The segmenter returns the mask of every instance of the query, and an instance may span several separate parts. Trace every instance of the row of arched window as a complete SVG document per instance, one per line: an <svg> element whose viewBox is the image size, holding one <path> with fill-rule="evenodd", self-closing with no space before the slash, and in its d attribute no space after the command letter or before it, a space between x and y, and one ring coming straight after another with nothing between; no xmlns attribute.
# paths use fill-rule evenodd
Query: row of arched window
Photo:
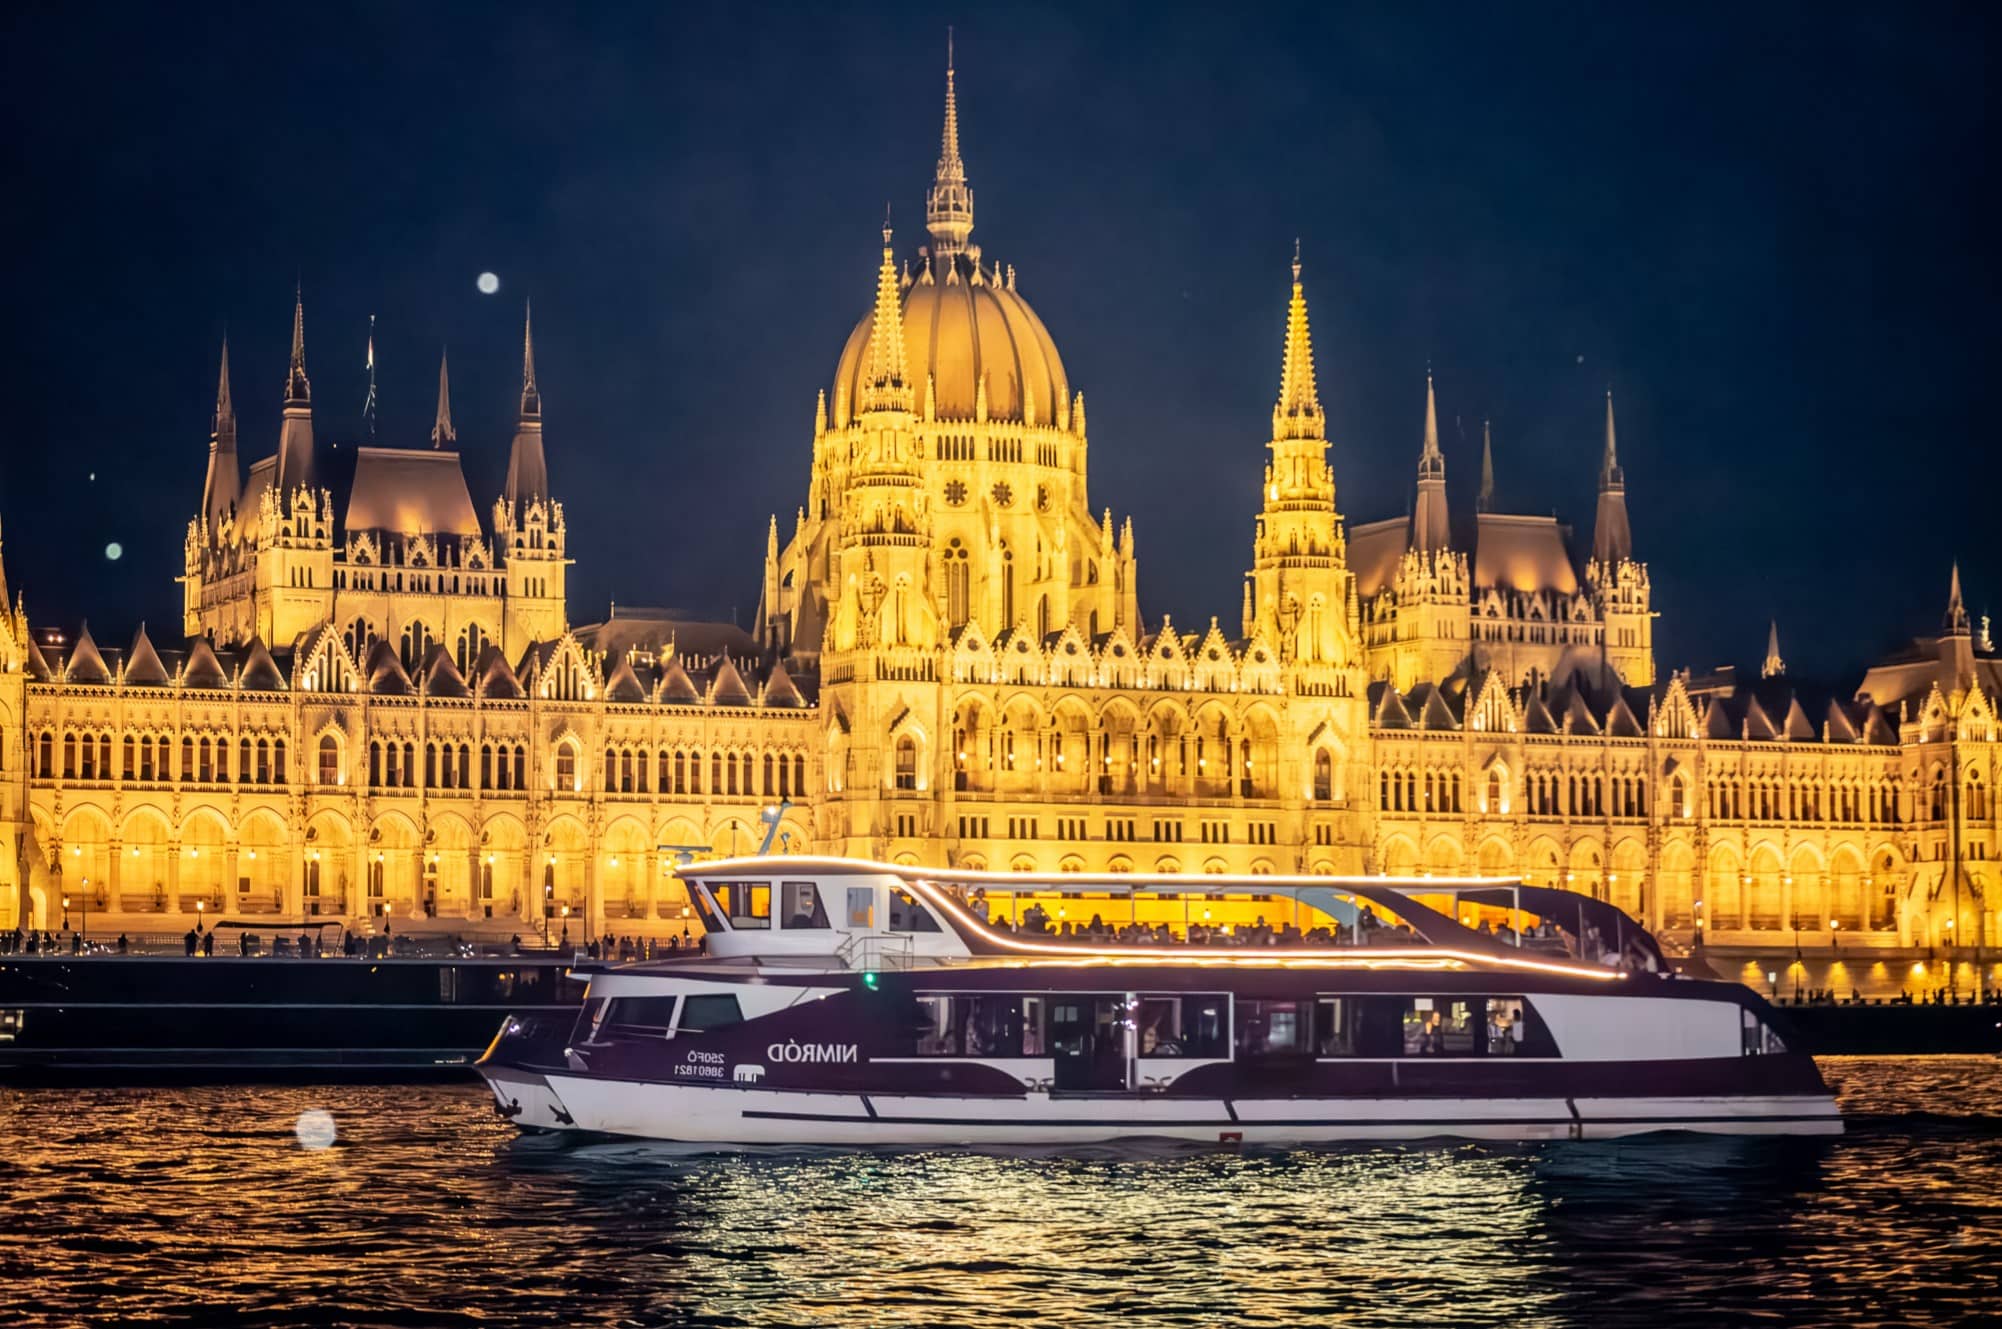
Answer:
<svg viewBox="0 0 2002 1329"><path fill-rule="evenodd" d="M806 792L806 759L803 753L710 750L706 757L700 749L662 749L657 752L638 746L607 747L604 756L604 790L609 793L659 793L672 796L709 794L722 796L803 797Z"/></svg>
<svg viewBox="0 0 2002 1329"><path fill-rule="evenodd" d="M372 740L369 745L369 784L374 787L510 791L527 788L527 749L523 743L481 743L476 756L471 743L430 741L420 746L413 740ZM322 784L338 783L338 751L331 734L321 739L320 766ZM574 751L567 745L559 749L558 775L562 776L562 756L569 755L574 778Z"/></svg>
<svg viewBox="0 0 2002 1329"><path fill-rule="evenodd" d="M1407 769L1379 771L1379 807L1381 811L1406 812L1459 813L1463 806L1461 772L1426 769L1423 773Z"/></svg>
<svg viewBox="0 0 2002 1329"><path fill-rule="evenodd" d="M1748 781L1712 778L1707 785L1708 814L1715 819L1763 821L1827 821L1843 824L1881 823L1895 824L1900 820L1898 790L1895 781L1875 781L1862 785L1848 780L1825 786L1815 782L1757 778Z"/></svg>
<svg viewBox="0 0 2002 1329"><path fill-rule="evenodd" d="M178 771L173 760L174 743L164 734L125 734L115 747L110 732L64 731L59 744L54 730L44 730L35 737L32 775L39 778L82 780L172 781L176 779L205 783L284 783L288 780L285 738L244 735L233 741L225 736L182 735Z"/></svg>

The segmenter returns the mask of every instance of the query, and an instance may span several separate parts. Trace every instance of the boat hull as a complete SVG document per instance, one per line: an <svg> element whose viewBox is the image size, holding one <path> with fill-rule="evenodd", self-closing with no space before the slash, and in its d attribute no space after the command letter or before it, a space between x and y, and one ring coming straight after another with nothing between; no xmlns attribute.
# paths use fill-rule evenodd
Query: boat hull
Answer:
<svg viewBox="0 0 2002 1329"><path fill-rule="evenodd" d="M1219 1145L1294 1145L1352 1141L1457 1138L1506 1141L1604 1139L1667 1131L1771 1135L1836 1135L1844 1128L1828 1094L1721 1097L1509 1098L1196 1099L1030 1093L1015 1098L875 1095L689 1086L481 1066L501 1109L520 1126L720 1147L819 1146L1065 1146L1151 1139Z"/></svg>

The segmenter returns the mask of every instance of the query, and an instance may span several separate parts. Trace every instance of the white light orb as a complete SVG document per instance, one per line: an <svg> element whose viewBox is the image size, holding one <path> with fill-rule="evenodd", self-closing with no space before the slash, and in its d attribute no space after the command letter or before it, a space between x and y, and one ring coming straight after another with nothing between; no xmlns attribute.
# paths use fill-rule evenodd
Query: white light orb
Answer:
<svg viewBox="0 0 2002 1329"><path fill-rule="evenodd" d="M328 1148L334 1144L337 1133L333 1116L325 1110L313 1109L300 1114L295 1124L295 1134L301 1146L306 1149L316 1151Z"/></svg>
<svg viewBox="0 0 2002 1329"><path fill-rule="evenodd" d="M108 560L116 561L122 557L122 545L115 541L107 544L105 548L105 556Z"/></svg>
<svg viewBox="0 0 2002 1329"><path fill-rule="evenodd" d="M500 285L499 277L494 273L489 271L480 273L476 281L477 289L484 294L491 295L498 292Z"/></svg>

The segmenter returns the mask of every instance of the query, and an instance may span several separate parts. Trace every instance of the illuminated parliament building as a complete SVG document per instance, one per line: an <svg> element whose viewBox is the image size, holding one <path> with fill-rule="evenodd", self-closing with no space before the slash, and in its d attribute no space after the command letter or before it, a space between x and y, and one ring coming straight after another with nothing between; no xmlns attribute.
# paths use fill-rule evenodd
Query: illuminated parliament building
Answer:
<svg viewBox="0 0 2002 1329"><path fill-rule="evenodd" d="M1393 520L1345 521L1329 454L1300 263L1274 299L1278 392L1268 423L1246 402L1241 447L1212 458L1217 467L1263 467L1240 606L1202 623L1142 618L1134 524L1093 503L1086 403L1013 270L983 258L948 70L943 138L920 247L856 255L859 319L818 398L802 506L768 528L757 617L750 627L619 609L591 626L570 621L561 422L550 444L527 330L505 488L483 509L468 492L444 371L430 440L355 450L339 477L316 437L302 305L295 307L276 449L243 467L226 345L204 476L182 549L180 630L101 640L75 622L38 626L0 589L0 929L89 919L92 933L178 933L198 918L390 920L397 931L532 933L562 917L575 933L679 933L686 899L666 869L676 852L751 852L775 818L774 849L1046 874L1075 872L1515 875L1608 898L1673 940L1919 948L1995 936L1998 659L1952 581L1940 630L1872 669L1852 695L1794 685L1773 640L1759 679L1658 670L1645 533L1630 528L1610 394L1596 454L1599 499L1588 530L1496 508L1486 447L1472 520L1455 519L1428 378L1411 493L1371 496Z"/></svg>

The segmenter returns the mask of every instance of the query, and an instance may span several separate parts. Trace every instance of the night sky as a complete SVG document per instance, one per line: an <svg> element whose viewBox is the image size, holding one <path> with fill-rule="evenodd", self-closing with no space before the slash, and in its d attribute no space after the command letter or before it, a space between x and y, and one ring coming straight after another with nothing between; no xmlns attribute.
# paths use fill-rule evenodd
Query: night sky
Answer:
<svg viewBox="0 0 2002 1329"><path fill-rule="evenodd" d="M1757 661L1773 615L1795 673L1842 680L1900 638L1935 627L1955 557L1974 613L2002 609L1996 509L1997 213L1992 7L1628 7L1426 6L1374 14L924 9L874 12L408 4L326 7L12 5L4 22L6 435L0 481L7 573L38 624L90 621L120 645L140 618L177 635L182 534L200 494L220 337L229 328L244 464L275 447L295 277L303 283L318 438L352 447L359 433L367 317L377 314L383 442L428 446L440 345L449 345L459 438L483 520L500 483L517 398L522 297L533 296L552 481L571 519L572 619L595 621L611 599L747 618L755 605L766 516L805 502L814 399L869 298L886 200L906 253L916 246L938 140L946 23L957 23L963 143L986 258L1012 264L1089 403L1092 501L1135 519L1143 616L1234 630L1280 359L1288 260L1300 236L1340 505L1351 524L1409 510L1428 361L1435 369L1454 506L1472 507L1482 416L1493 417L1500 505L1590 525L1605 387L1615 390L1637 555L1651 564L1663 667Z"/></svg>

